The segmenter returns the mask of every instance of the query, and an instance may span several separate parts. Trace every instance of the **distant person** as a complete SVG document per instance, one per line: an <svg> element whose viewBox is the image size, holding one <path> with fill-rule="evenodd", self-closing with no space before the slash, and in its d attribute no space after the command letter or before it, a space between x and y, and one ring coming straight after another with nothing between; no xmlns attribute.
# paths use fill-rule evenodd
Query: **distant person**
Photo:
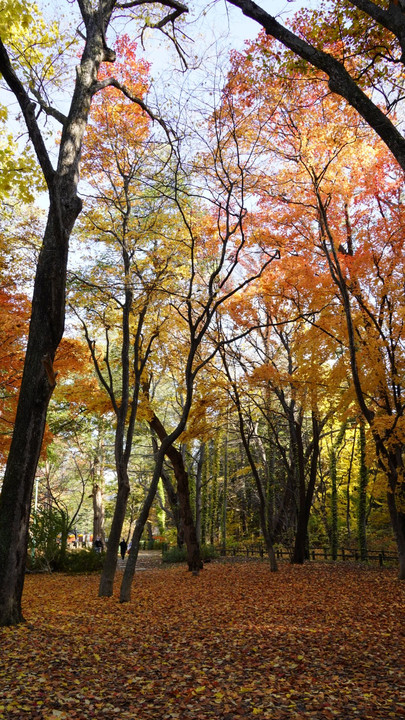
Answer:
<svg viewBox="0 0 405 720"><path fill-rule="evenodd" d="M101 539L98 535L94 543L94 548L97 553L101 553L101 552L103 548L103 544Z"/></svg>
<svg viewBox="0 0 405 720"><path fill-rule="evenodd" d="M120 547L120 551L122 560L124 560L127 549L127 543L123 537L119 545Z"/></svg>

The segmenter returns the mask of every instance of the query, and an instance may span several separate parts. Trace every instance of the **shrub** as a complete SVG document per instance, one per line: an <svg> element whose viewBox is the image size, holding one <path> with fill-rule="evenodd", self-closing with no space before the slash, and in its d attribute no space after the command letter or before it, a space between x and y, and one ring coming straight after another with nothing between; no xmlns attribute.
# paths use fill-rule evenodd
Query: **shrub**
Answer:
<svg viewBox="0 0 405 720"><path fill-rule="evenodd" d="M103 565L104 557L103 553L98 553L91 549L90 550L85 549L69 552L66 554L62 563L53 569L61 572L76 573L86 573L100 571Z"/></svg>
<svg viewBox="0 0 405 720"><path fill-rule="evenodd" d="M165 563L177 563L186 562L187 558L187 552L186 547L183 546L182 548L172 547L167 550L163 550L162 555L162 561ZM207 562L218 557L218 554L213 546L209 545L205 545L200 548L201 556L203 562Z"/></svg>
<svg viewBox="0 0 405 720"><path fill-rule="evenodd" d="M163 551L162 554L162 561L165 563L177 563L186 561L186 547L179 548L175 546Z"/></svg>

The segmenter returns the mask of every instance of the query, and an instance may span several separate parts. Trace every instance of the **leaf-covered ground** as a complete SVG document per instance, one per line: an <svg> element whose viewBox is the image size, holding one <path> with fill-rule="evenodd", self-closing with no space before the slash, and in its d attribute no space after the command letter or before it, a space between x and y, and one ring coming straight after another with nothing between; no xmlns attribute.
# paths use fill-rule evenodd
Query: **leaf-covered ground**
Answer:
<svg viewBox="0 0 405 720"><path fill-rule="evenodd" d="M28 576L24 596L25 625L0 630L0 718L63 719L201 720L253 718L275 720L297 719L384 720L405 718L405 584L397 581L395 571L368 570L345 566L311 565L303 567L282 566L278 574L270 574L265 563L209 564L197 579L181 568L147 570L137 574L131 604L119 605L117 598L97 599L98 577Z"/></svg>

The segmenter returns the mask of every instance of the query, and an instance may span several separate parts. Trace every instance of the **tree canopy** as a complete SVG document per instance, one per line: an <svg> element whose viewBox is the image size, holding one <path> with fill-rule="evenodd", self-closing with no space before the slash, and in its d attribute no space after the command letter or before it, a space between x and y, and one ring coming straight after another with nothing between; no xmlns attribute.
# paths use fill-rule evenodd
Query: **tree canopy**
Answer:
<svg viewBox="0 0 405 720"><path fill-rule="evenodd" d="M199 88L199 47L191 58L189 44L198 24L187 6L175 0L123 2L82 0L67 5L70 16L25 3L4 2L0 15L0 68L4 91L14 102L0 111L7 138L0 150L0 189L5 200L1 223L0 312L0 454L4 468L0 507L0 623L20 623L25 564L41 554L34 537L41 516L55 540L46 562L63 565L72 527L77 537L109 538L99 594L112 595L120 537L133 541L119 598L127 603L142 536L186 544L189 569L198 575L203 545L263 541L272 571L277 571L276 551L289 551L292 562L302 564L314 546L331 549L333 560L346 544L366 561L370 546L398 551L400 578L405 578L404 445L404 138L402 132L404 13L401 3L365 0L327 3L289 15L284 25L250 0L226 0L259 24L257 37L219 59L227 74L207 75ZM150 33L159 34L167 62L175 62L172 85L163 89L154 75ZM47 216L35 203L47 190Z"/></svg>

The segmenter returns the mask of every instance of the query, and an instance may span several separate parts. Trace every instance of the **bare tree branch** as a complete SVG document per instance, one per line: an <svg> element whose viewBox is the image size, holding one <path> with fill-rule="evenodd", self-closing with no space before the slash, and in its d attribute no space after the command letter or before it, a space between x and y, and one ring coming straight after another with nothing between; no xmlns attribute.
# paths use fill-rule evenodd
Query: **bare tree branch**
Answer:
<svg viewBox="0 0 405 720"><path fill-rule="evenodd" d="M114 87L124 94L123 95L136 104L154 121L160 124L164 130L169 140L171 140L171 136L173 133L164 120L153 113L153 112L146 104L143 100L136 96L124 85L119 82L116 78L110 77L96 83L93 90L93 95L107 87Z"/></svg>

